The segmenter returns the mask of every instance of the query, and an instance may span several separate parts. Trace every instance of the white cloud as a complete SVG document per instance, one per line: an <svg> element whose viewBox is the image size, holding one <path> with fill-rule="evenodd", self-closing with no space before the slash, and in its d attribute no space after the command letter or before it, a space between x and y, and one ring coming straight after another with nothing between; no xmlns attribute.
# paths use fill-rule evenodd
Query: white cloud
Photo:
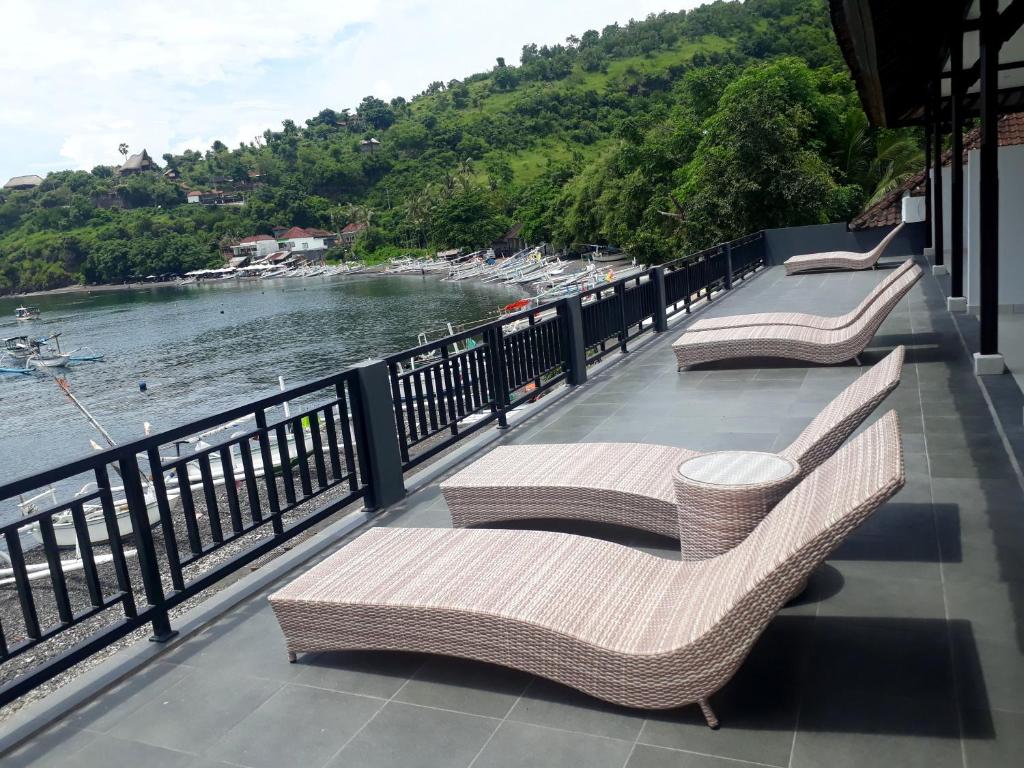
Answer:
<svg viewBox="0 0 1024 768"><path fill-rule="evenodd" d="M204 149L217 138L234 147L288 118L301 122L323 108L353 106L368 92L384 98L417 93L433 80L448 80L491 66L498 55L516 62L523 43L558 43L568 35L665 8L665 0L635 0L626 6L610 0L522 0L516 4L459 0L290 0L286 3L263 0L176 0L172 3L153 0L0 0L0 27L7 33L0 49L0 139L8 150L0 158L0 177L54 168L54 164L79 168L120 161L116 146L124 140L136 151L144 146L155 156L187 148ZM698 5L694 0L677 0L673 7Z"/></svg>

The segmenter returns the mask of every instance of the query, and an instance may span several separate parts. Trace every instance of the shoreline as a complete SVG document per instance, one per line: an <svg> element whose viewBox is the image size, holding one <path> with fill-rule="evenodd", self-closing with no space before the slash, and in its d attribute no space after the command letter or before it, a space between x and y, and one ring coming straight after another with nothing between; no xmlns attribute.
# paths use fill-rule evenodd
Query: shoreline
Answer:
<svg viewBox="0 0 1024 768"><path fill-rule="evenodd" d="M8 294L0 296L0 300L18 300L26 298L80 294L103 293L138 290L189 287L193 287L203 283L192 283L182 286L175 282L165 281L167 282L141 282L117 284L74 285L23 293ZM379 265L374 265L356 274L369 275L385 274Z"/></svg>

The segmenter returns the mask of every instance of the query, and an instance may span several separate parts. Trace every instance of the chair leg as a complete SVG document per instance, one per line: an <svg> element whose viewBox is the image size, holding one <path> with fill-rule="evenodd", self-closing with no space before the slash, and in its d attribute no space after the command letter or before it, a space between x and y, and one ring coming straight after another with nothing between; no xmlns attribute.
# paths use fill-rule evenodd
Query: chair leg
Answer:
<svg viewBox="0 0 1024 768"><path fill-rule="evenodd" d="M710 706L709 702L705 699L700 699L698 703L709 727L713 730L718 730L720 726L719 720L718 720Z"/></svg>
<svg viewBox="0 0 1024 768"><path fill-rule="evenodd" d="M287 655L289 663L295 663L297 660L297 655L296 653L292 651L288 651Z"/></svg>
<svg viewBox="0 0 1024 768"><path fill-rule="evenodd" d="M854 358L853 358L855 362L859 367L863 365L859 354L854 356Z"/></svg>

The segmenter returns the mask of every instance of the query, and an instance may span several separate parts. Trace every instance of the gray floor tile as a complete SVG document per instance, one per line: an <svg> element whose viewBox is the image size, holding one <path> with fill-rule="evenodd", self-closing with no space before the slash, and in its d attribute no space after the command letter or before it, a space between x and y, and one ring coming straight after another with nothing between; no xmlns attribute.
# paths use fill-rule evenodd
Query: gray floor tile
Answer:
<svg viewBox="0 0 1024 768"><path fill-rule="evenodd" d="M52 766L56 768L70 765L69 761L84 747L96 739L98 734L77 729L65 723L60 723L36 735L32 739L2 756L0 760L4 768L28 768L32 766Z"/></svg>
<svg viewBox="0 0 1024 768"><path fill-rule="evenodd" d="M625 768L742 768L750 763L742 763L729 759L637 744Z"/></svg>
<svg viewBox="0 0 1024 768"><path fill-rule="evenodd" d="M622 768L633 746L630 742L562 731L522 723L504 722L473 764L475 768L559 768L567 766L586 766L590 768Z"/></svg>
<svg viewBox="0 0 1024 768"><path fill-rule="evenodd" d="M142 669L117 686L100 694L94 699L68 716L67 722L77 727L99 732L106 732L121 720L139 707L155 698L189 674L192 668L184 666L159 662L155 662Z"/></svg>
<svg viewBox="0 0 1024 768"><path fill-rule="evenodd" d="M180 682L118 722L110 732L115 736L134 739L153 745L199 753L208 748L238 723L253 712L282 686L279 682L267 679L244 677L212 670L195 670Z"/></svg>
<svg viewBox="0 0 1024 768"><path fill-rule="evenodd" d="M78 768L111 768L111 766L145 766L145 768L184 768L195 760L195 755L104 735L99 736L69 758L66 764Z"/></svg>
<svg viewBox="0 0 1024 768"><path fill-rule="evenodd" d="M469 765L499 724L500 720L391 702L329 763L329 768L390 768L395 765L407 768L459 768Z"/></svg>
<svg viewBox="0 0 1024 768"><path fill-rule="evenodd" d="M508 720L545 726L566 730L632 741L641 730L646 712L616 707L569 688L547 681L538 679L533 681L508 715Z"/></svg>
<svg viewBox="0 0 1024 768"><path fill-rule="evenodd" d="M292 679L296 673L295 665L288 663L283 634L272 612L267 609L266 596L257 596L231 612L220 621L203 629L200 633L172 649L164 658L170 663L180 663L206 670L214 670L222 674L263 677L283 682Z"/></svg>
<svg viewBox="0 0 1024 768"><path fill-rule="evenodd" d="M320 766L327 762L345 743L377 713L384 704L381 700L302 686L285 685L253 712L220 738L207 753L208 757L255 768L276 768L283 765Z"/></svg>
<svg viewBox="0 0 1024 768"><path fill-rule="evenodd" d="M918 699L879 695L877 691L838 696L827 692L803 699L801 709L800 726L793 744L791 768L863 768L867 766L899 766L903 768L960 768L963 764L956 707L950 700Z"/></svg>
<svg viewBox="0 0 1024 768"><path fill-rule="evenodd" d="M972 768L1011 768L1019 765L1024 754L1024 713L1019 713L1000 711L984 711L967 709L964 713L965 737L963 745L966 765Z"/></svg>
<svg viewBox="0 0 1024 768"><path fill-rule="evenodd" d="M301 655L297 664L298 671L292 682L339 691L388 699L424 664L424 658L415 654L391 652L330 652Z"/></svg>
<svg viewBox="0 0 1024 768"><path fill-rule="evenodd" d="M530 676L502 667L459 659L435 657L429 659L400 691L395 698L399 701L478 715L502 718L507 714L530 681Z"/></svg>

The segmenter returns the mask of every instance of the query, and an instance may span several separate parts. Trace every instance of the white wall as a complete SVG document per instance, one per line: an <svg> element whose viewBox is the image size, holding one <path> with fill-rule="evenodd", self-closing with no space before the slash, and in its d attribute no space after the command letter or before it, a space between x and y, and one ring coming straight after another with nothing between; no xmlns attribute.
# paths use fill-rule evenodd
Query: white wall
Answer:
<svg viewBox="0 0 1024 768"><path fill-rule="evenodd" d="M304 238L292 238L284 241L289 245L289 249L294 251L313 250L320 250L325 248L323 238L315 237L306 237Z"/></svg>
<svg viewBox="0 0 1024 768"><path fill-rule="evenodd" d="M999 305L1024 309L1024 266L1021 262L1021 252L1024 241L1024 146L999 147ZM980 303L980 269L978 259L980 244L979 222L980 218L979 192L980 188L980 151L974 149L968 153L968 163L965 181L965 200L967 204L966 233L968 267L965 271L965 290L970 308L976 308Z"/></svg>

